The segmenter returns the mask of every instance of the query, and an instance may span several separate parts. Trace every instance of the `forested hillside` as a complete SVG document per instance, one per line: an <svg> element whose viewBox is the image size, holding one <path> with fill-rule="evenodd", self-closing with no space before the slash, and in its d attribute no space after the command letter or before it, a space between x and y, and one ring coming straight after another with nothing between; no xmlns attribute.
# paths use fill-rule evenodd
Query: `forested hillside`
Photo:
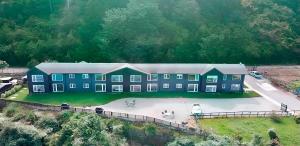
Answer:
<svg viewBox="0 0 300 146"><path fill-rule="evenodd" d="M89 62L173 62L222 63L237 63L242 62L248 64L273 64L300 63L300 0L1 0L0 5L0 60L6 60L10 65L19 66L30 66L48 60L66 62L84 61Z"/></svg>

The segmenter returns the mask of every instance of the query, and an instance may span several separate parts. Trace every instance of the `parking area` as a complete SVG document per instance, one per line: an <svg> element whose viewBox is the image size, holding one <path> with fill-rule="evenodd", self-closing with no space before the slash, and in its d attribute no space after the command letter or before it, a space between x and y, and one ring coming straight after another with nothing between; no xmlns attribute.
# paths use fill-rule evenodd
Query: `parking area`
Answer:
<svg viewBox="0 0 300 146"><path fill-rule="evenodd" d="M104 110L116 112L127 113L132 114L149 116L174 122L180 123L188 120L191 114L193 104L200 104L202 111L206 113L213 112L222 112L245 111L263 111L280 110L280 107L272 103L261 97L254 97L252 98L216 98L212 99L206 98L166 98L162 99L156 98L130 98L120 99L101 106ZM174 113L174 118L164 118L162 113L166 110ZM135 99L135 106L129 108L126 102L131 101Z"/></svg>

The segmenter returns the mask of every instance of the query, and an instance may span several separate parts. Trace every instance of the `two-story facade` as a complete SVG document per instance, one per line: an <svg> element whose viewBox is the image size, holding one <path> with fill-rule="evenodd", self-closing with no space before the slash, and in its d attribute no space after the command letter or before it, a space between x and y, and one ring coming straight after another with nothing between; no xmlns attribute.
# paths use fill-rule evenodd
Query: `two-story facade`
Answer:
<svg viewBox="0 0 300 146"><path fill-rule="evenodd" d="M30 93L68 92L87 92L96 93L119 92L243 92L245 74L247 74L246 67L242 64L143 64L121 63L42 63L28 71L27 75L28 81L28 86Z"/></svg>

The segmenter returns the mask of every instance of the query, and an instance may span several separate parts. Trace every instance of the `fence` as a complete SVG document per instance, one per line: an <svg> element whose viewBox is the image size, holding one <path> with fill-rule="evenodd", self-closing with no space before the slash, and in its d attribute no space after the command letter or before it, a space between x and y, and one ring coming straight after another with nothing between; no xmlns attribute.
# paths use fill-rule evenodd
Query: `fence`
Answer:
<svg viewBox="0 0 300 146"><path fill-rule="evenodd" d="M172 122L152 117L141 115L137 115L133 114L123 113L108 111L103 111L103 113L97 115L109 118L114 118L135 122L150 122L163 126L173 129L182 131L191 134L201 134L205 130L189 128L183 124L179 123ZM61 106L48 105L44 104L26 102L22 101L16 101L12 100L0 99L0 107L10 103L16 103L21 105L27 108L35 110L48 111L58 112L62 111ZM80 112L91 113L95 113L95 110L93 109L82 108L76 107L70 107L69 111Z"/></svg>
<svg viewBox="0 0 300 146"><path fill-rule="evenodd" d="M239 111L237 112L218 112L206 113L202 113L199 117L200 119L217 118L228 118L233 117L231 118L236 118L241 117L239 118L250 117L263 117L278 116L289 116L293 115L293 114L289 112L279 111Z"/></svg>

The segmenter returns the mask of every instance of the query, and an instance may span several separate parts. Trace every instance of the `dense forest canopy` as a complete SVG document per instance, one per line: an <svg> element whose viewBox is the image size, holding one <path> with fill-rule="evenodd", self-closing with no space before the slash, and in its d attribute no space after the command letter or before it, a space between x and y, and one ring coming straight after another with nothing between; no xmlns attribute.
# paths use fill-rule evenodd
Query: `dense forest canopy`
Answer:
<svg viewBox="0 0 300 146"><path fill-rule="evenodd" d="M167 62L228 63L265 64L300 63L300 0L1 0L0 5L0 60L4 60L14 66L30 66L47 60L65 62L85 61L90 62L145 62L154 63Z"/></svg>

